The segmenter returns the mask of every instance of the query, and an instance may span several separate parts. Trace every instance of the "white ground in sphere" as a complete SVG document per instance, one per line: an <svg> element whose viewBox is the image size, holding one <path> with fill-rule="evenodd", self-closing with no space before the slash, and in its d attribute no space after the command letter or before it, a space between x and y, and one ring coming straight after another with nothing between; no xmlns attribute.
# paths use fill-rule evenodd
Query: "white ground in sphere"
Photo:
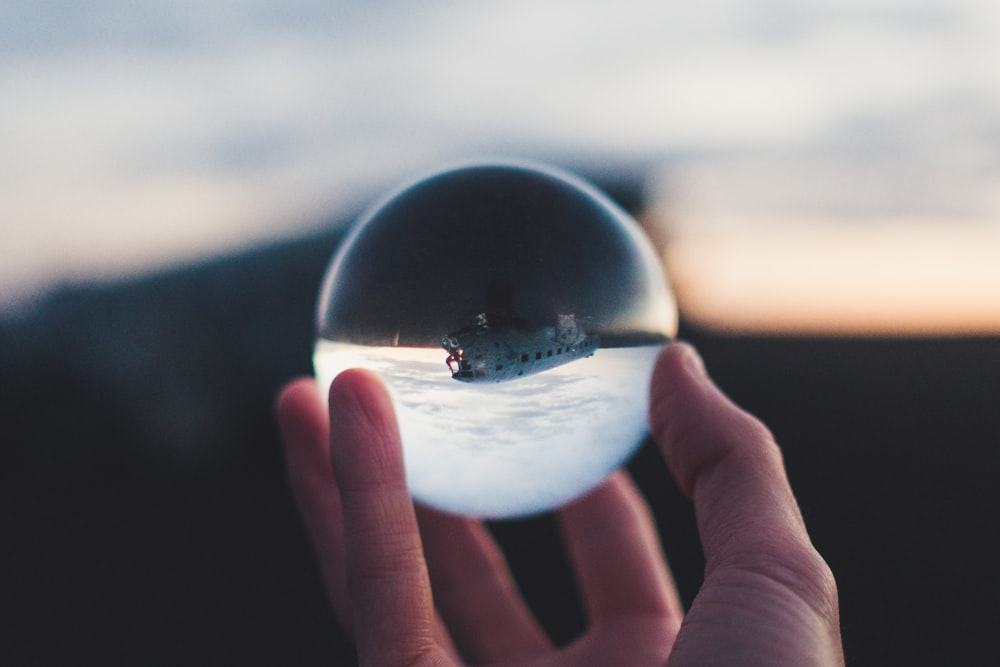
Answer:
<svg viewBox="0 0 1000 667"><path fill-rule="evenodd" d="M444 360L448 353L436 348L369 347L318 340L313 363L324 391L339 372L356 366L371 369L382 377L390 389L400 425L409 488L414 498L437 508L461 514L495 518L526 515L554 508L594 487L629 457L645 437L648 389L652 367L660 346L598 349L593 356L535 375L503 383L466 384L452 379Z"/></svg>

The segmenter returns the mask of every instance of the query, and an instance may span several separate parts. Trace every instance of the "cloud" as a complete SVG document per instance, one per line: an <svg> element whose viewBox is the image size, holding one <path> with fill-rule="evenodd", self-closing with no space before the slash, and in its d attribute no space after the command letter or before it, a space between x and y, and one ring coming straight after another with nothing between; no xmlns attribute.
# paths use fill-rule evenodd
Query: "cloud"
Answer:
<svg viewBox="0 0 1000 667"><path fill-rule="evenodd" d="M0 221L0 276L6 295L62 276L83 277L131 272L290 233L354 209L364 198L437 161L486 152L568 155L580 160L659 161L671 155L820 144L850 121L892 117L899 108L933 109L961 94L995 110L1000 92L991 64L1000 60L1000 10L989 0L782 3L774 0L693 3L548 1L388 3L237 0L208 3L178 0L142 5L116 0L6 4L0 11L0 78L5 100L0 109ZM933 119L920 127L934 132Z"/></svg>

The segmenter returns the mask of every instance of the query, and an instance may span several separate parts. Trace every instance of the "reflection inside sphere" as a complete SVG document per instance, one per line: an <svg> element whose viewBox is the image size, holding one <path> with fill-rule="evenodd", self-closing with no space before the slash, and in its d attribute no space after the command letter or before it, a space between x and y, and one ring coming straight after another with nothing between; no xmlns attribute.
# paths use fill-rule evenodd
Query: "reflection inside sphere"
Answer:
<svg viewBox="0 0 1000 667"><path fill-rule="evenodd" d="M588 491L626 461L645 436L649 378L659 348L676 333L676 308L654 252L636 223L597 189L570 175L548 167L524 164L477 164L453 168L419 180L391 194L359 219L331 262L321 292L314 363L318 379L325 388L340 371L358 366L377 371L390 389L399 420L409 487L415 499L445 511L488 518L522 516L553 508Z"/></svg>

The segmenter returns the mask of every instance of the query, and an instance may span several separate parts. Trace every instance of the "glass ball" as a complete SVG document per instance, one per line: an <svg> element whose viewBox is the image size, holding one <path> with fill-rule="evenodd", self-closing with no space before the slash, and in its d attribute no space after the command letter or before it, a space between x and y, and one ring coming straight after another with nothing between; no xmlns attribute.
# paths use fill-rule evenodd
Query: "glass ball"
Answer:
<svg viewBox="0 0 1000 667"><path fill-rule="evenodd" d="M360 218L340 246L327 271L318 306L318 333L314 354L315 372L324 390L340 371L359 366L378 372L390 390L400 428L408 486L414 499L447 512L484 518L511 518L547 511L586 493L624 463L646 437L649 380L657 352L675 335L678 311L654 250L635 221L600 191L577 177L550 167L519 162L460 165L418 180L389 195Z"/></svg>

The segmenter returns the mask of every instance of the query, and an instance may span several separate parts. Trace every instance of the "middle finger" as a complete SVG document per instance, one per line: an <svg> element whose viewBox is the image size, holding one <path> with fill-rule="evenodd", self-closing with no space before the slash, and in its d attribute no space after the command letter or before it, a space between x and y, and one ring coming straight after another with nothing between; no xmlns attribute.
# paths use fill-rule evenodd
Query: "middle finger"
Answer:
<svg viewBox="0 0 1000 667"><path fill-rule="evenodd" d="M434 595L435 606L448 627L451 637L463 658L471 663L516 662L549 650L552 645L521 596L499 548L483 524L474 520L450 515L417 505L417 514Z"/></svg>

